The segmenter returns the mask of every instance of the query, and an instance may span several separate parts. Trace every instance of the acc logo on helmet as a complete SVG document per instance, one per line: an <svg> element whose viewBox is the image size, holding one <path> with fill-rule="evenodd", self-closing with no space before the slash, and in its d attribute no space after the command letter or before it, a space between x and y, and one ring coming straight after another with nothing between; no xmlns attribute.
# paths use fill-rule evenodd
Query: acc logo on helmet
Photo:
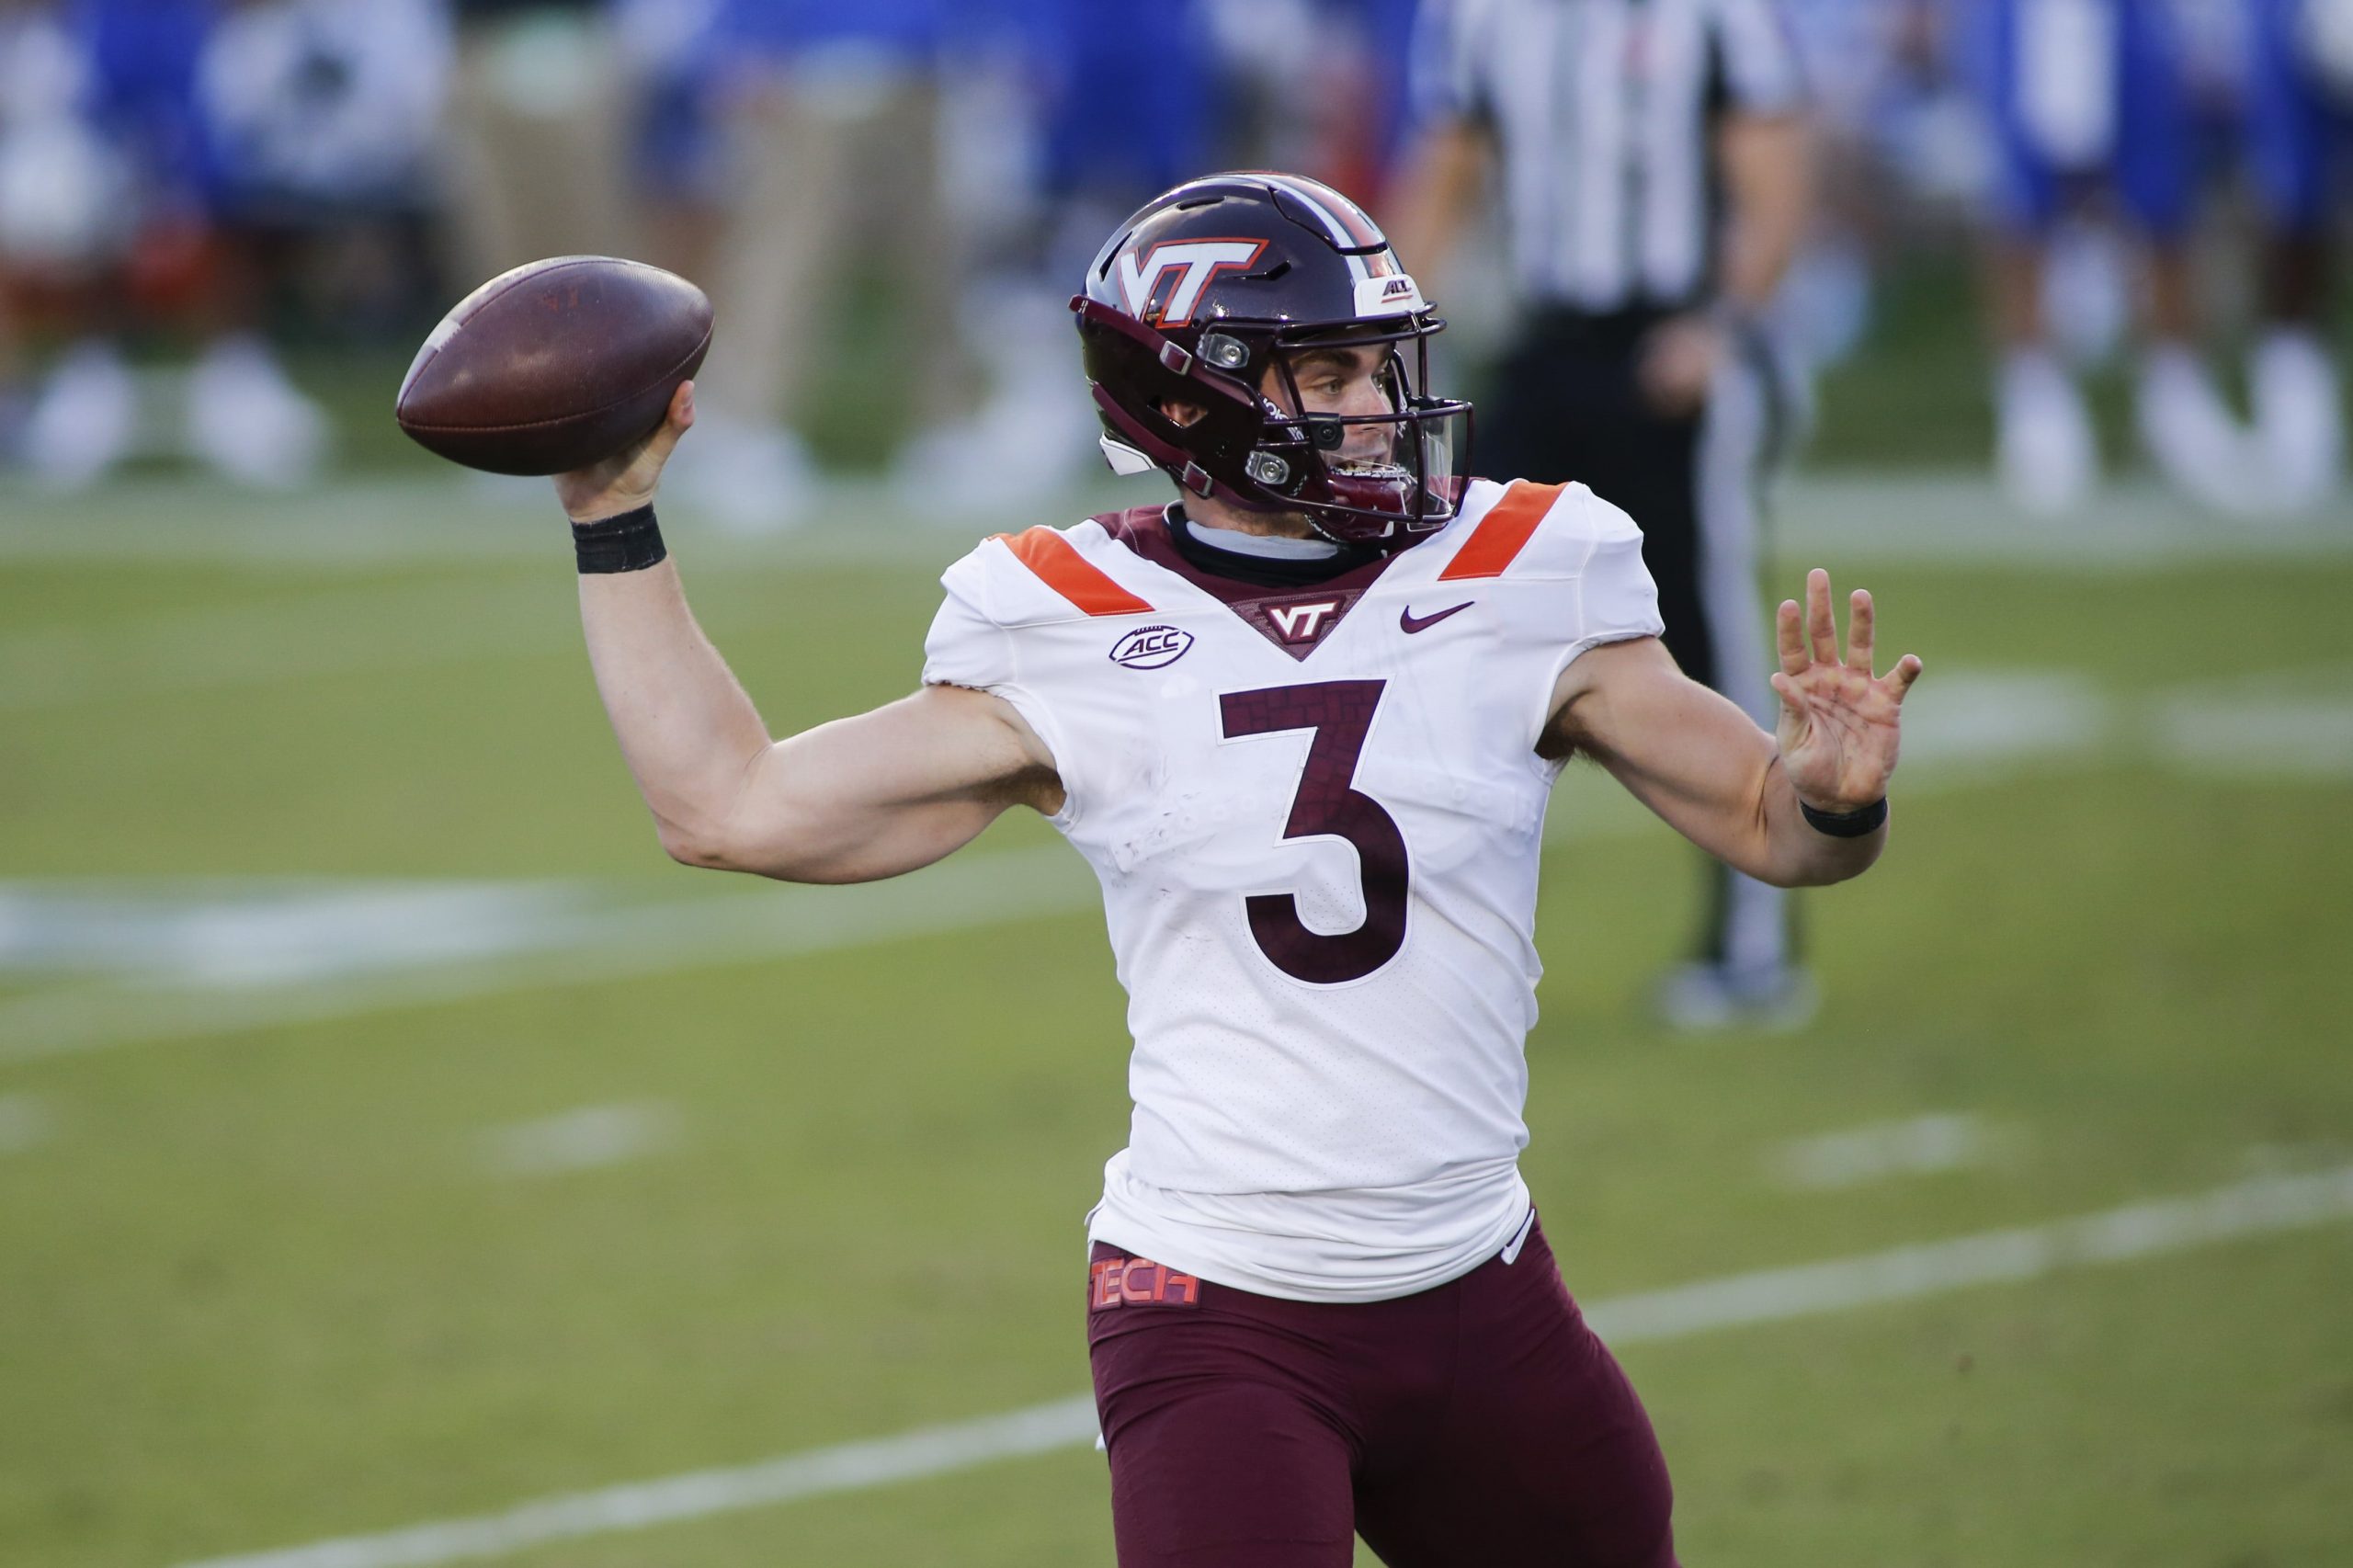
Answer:
<svg viewBox="0 0 2353 1568"><path fill-rule="evenodd" d="M1265 247L1267 241L1245 239L1167 242L1152 247L1140 260L1133 250L1118 256L1113 266L1126 307L1131 315L1165 327L1188 325L1208 283L1221 270L1248 267ZM1161 293L1164 276L1176 271L1176 282L1154 309L1154 296Z"/></svg>

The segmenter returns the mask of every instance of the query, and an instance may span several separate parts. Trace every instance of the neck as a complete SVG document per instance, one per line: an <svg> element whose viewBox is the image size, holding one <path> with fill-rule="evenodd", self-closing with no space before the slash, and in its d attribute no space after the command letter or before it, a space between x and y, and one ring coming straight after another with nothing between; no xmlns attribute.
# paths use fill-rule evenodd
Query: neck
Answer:
<svg viewBox="0 0 2353 1568"><path fill-rule="evenodd" d="M1236 507L1217 498L1186 494L1182 499L1184 515L1198 527L1260 537L1297 539L1318 539L1324 537L1316 533L1304 514L1250 511Z"/></svg>

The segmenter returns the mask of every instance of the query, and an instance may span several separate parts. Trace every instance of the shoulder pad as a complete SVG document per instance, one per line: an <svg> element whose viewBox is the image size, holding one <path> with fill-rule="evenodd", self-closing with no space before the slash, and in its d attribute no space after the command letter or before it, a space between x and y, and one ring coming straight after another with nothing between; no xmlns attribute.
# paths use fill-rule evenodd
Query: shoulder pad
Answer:
<svg viewBox="0 0 2353 1568"><path fill-rule="evenodd" d="M1606 544L1640 544L1641 531L1625 511L1598 498L1585 484L1547 485L1519 480L1503 487L1480 483L1471 498L1489 500L1482 514L1452 529L1461 537L1450 560L1438 574L1439 581L1493 578L1577 577L1598 548Z"/></svg>
<svg viewBox="0 0 2353 1568"><path fill-rule="evenodd" d="M1015 627L1090 617L1111 617L1154 613L1155 607L1105 570L1123 550L1113 544L1099 523L1092 519L1067 530L1037 526L1018 534L995 535L949 569L942 582L952 592L966 597L1000 626Z"/></svg>

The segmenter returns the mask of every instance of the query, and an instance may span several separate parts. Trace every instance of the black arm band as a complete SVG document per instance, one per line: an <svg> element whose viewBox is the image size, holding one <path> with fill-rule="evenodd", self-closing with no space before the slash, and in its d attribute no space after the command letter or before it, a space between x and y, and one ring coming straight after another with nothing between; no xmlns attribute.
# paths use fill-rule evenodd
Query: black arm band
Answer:
<svg viewBox="0 0 2353 1568"><path fill-rule="evenodd" d="M1834 837L1851 838L1865 836L1880 829L1888 820L1889 809L1887 800L1883 797L1871 804L1849 812L1835 813L1820 812L1802 800L1799 803L1804 819L1816 831Z"/></svg>
<svg viewBox="0 0 2353 1568"><path fill-rule="evenodd" d="M654 507L650 505L610 517L573 525L578 571L583 574L608 574L632 572L650 567L666 559L666 551L658 528Z"/></svg>

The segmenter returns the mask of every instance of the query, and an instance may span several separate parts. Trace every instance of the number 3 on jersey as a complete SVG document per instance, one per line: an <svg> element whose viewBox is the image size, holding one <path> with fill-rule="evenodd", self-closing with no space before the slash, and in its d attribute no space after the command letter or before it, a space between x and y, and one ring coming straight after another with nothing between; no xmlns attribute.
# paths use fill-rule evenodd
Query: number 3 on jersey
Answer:
<svg viewBox="0 0 2353 1568"><path fill-rule="evenodd" d="M1369 976L1396 955L1404 941L1409 869L1405 844L1395 821L1379 802L1353 788L1355 770L1385 682L1350 679L1223 694L1221 699L1222 731L1228 740L1296 730L1312 730L1313 737L1285 829L1286 840L1332 835L1347 840L1358 855L1365 917L1355 930L1332 936L1313 931L1300 919L1295 894L1258 894L1245 898L1248 923L1259 949L1282 971L1310 984L1338 984Z"/></svg>

